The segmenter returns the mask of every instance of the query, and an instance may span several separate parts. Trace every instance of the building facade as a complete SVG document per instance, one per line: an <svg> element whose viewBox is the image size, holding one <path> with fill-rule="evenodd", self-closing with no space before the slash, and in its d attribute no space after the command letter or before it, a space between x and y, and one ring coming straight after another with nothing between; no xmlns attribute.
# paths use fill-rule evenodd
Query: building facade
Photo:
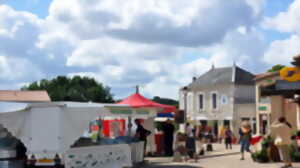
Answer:
<svg viewBox="0 0 300 168"><path fill-rule="evenodd" d="M283 81L280 76L278 72L268 73L261 74L256 76L256 102L257 108L256 106L257 113L256 111L257 123L257 129L259 134L268 134L270 130L270 125L280 117L285 117L290 124L294 130L300 129L300 124L299 103L295 101L294 94L299 92L295 87L291 86L296 90L290 90L280 89L280 85L284 84L285 85L289 86L290 83Z"/></svg>
<svg viewBox="0 0 300 168"><path fill-rule="evenodd" d="M255 97L255 88L254 75L246 71L235 65L231 66L233 67L217 68L213 67L207 72L197 78L195 76L190 84L180 89L179 93L180 99L179 109L186 111L186 120L190 121L194 121L211 126L216 135L220 134L221 127L228 124L233 130L236 136L238 133L238 129L242 120L248 120L255 125L256 118Z"/></svg>

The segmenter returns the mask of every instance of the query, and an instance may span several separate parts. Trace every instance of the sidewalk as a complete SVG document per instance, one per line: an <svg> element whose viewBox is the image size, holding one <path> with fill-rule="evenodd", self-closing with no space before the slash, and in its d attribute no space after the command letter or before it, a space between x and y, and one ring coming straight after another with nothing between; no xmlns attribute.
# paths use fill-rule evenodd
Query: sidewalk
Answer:
<svg viewBox="0 0 300 168"><path fill-rule="evenodd" d="M249 153L245 154L245 160L240 160L239 145L234 145L232 150L226 150L223 144L214 144L214 151L212 152L207 152L204 157L202 155L196 164L194 160L189 160L188 162L176 163L172 162L172 158L146 158L149 162L149 164L145 166L142 167L144 168L279 168L284 164L280 163L270 163L264 164L253 162L252 158L251 157ZM300 168L300 163L295 163L292 165L296 168Z"/></svg>

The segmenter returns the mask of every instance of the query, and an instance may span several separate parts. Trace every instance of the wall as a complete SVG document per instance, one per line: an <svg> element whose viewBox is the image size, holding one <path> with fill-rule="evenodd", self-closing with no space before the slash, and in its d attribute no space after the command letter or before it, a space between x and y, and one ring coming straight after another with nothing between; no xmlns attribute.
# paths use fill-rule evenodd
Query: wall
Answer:
<svg viewBox="0 0 300 168"><path fill-rule="evenodd" d="M196 88L193 90L194 96L193 114L196 116L206 117L210 119L223 120L226 118L228 118L232 117L233 113L233 104L234 86L230 84L226 85L217 85L209 86L205 88ZM217 109L212 109L212 93L217 93ZM199 104L199 94L204 94L204 109L200 111ZM222 97L226 99L226 103L222 103L221 100Z"/></svg>
<svg viewBox="0 0 300 168"><path fill-rule="evenodd" d="M179 110L184 110L184 95L182 91L179 91Z"/></svg>
<svg viewBox="0 0 300 168"><path fill-rule="evenodd" d="M235 135L238 135L238 129L240 128L241 124L243 118L249 118L252 125L254 119L256 118L256 107L255 103L250 103L252 104L239 104L235 105L235 114L233 120L233 130Z"/></svg>
<svg viewBox="0 0 300 168"><path fill-rule="evenodd" d="M234 96L235 98L235 102L240 103L240 102L245 103L254 103L255 101L256 94L255 90L255 86L253 85L236 85L235 88L235 92Z"/></svg>
<svg viewBox="0 0 300 168"><path fill-rule="evenodd" d="M274 121L278 120L279 117L283 116L283 102L284 100L282 96L271 96L271 110L270 119L270 123L271 125Z"/></svg>
<svg viewBox="0 0 300 168"><path fill-rule="evenodd" d="M297 108L298 105L297 104L292 102L291 100L285 99L284 100L284 115L289 123L291 124L293 129L297 129L298 125L298 121Z"/></svg>

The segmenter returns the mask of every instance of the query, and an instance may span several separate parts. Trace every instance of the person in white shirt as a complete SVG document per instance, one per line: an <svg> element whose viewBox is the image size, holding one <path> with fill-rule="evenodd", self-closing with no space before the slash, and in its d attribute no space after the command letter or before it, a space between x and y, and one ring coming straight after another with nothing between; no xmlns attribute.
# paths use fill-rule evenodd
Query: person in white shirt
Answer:
<svg viewBox="0 0 300 168"><path fill-rule="evenodd" d="M282 168L288 168L292 167L292 164L291 159L289 153L289 146L292 142L291 137L292 133L292 129L291 124L290 124L286 121L285 117L281 117L271 125L271 135L275 136L275 144L280 150L282 154L282 160L283 160L285 164Z"/></svg>
<svg viewBox="0 0 300 168"><path fill-rule="evenodd" d="M195 157L196 148L195 145L196 147L195 142L194 129L188 122L186 125L186 133L187 137L186 144L187 153L190 157L191 158Z"/></svg>

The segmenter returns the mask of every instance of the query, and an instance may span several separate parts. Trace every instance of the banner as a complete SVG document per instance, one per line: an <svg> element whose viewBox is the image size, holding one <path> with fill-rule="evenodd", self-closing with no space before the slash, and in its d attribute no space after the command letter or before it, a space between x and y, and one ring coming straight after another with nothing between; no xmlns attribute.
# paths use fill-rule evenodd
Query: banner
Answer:
<svg viewBox="0 0 300 168"><path fill-rule="evenodd" d="M96 146L86 147L72 148L68 150L65 156L65 167L68 168L115 168L130 167L132 166L131 159L131 150L129 145L125 144L120 144L116 145L110 145Z"/></svg>

